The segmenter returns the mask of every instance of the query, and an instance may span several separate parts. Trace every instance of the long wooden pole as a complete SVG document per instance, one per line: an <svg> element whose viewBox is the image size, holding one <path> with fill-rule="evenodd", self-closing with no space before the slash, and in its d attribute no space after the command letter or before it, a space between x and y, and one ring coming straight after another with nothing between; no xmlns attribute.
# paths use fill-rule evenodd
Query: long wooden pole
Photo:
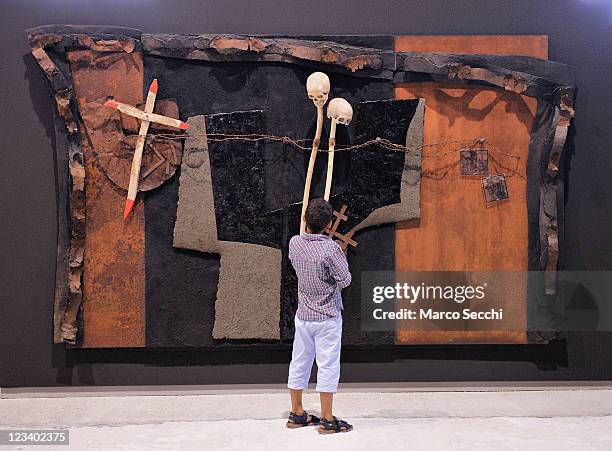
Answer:
<svg viewBox="0 0 612 451"><path fill-rule="evenodd" d="M336 119L332 118L329 138L328 161L325 190L324 195L324 199L328 202L330 197L332 184L334 160L335 144L336 126L337 124Z"/></svg>
<svg viewBox="0 0 612 451"><path fill-rule="evenodd" d="M135 203L137 192L143 153L146 137L150 123L148 120L143 120L140 125L139 133L134 153L131 170L128 192L124 210L124 219L128 217L132 211ZM145 113L152 113L158 89L157 79L154 79L149 89L144 110Z"/></svg>
<svg viewBox="0 0 612 451"><path fill-rule="evenodd" d="M305 219L306 209L309 201L309 197L317 153L320 145L320 140L322 132L322 128L324 119L323 112L323 106L317 107L317 122L315 136L313 143L309 164L306 176L301 215L300 229L300 233L305 233Z"/></svg>

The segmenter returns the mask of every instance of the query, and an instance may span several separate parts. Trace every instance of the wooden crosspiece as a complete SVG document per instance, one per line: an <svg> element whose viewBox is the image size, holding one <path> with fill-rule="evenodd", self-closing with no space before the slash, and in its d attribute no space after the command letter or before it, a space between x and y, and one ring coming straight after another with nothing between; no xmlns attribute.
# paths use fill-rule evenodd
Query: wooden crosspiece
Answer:
<svg viewBox="0 0 612 451"><path fill-rule="evenodd" d="M150 123L152 122L184 130L189 128L189 124L176 119L153 113L158 87L157 79L154 79L150 86L145 105L144 112L133 106L112 100L108 100L105 104L107 107L115 109L125 114L141 120L137 143L135 147L130 176L128 192L124 210L124 219L128 217L132 211L134 206L138 189L138 185L145 141ZM157 152L156 152L160 160L159 165L163 164L165 158ZM145 177L151 173L150 169L145 175Z"/></svg>
<svg viewBox="0 0 612 451"><path fill-rule="evenodd" d="M333 238L338 238L337 242L339 242L340 246L345 253L349 245L356 247L358 243L351 238L355 232L351 231L345 234L342 234L337 231L337 229L341 221L345 221L349 218L345 214L347 207L346 205L343 205L339 212L334 211L333 214L336 217L331 227L324 230L324 232Z"/></svg>

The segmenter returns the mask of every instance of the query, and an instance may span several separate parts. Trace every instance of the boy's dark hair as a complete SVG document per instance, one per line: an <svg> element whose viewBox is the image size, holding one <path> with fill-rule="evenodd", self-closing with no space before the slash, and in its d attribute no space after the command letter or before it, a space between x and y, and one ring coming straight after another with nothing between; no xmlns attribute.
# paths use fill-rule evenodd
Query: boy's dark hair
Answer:
<svg viewBox="0 0 612 451"><path fill-rule="evenodd" d="M315 198L310 201L306 210L305 216L305 220L308 227L313 233L319 233L326 227L333 217L333 209L330 203L322 198Z"/></svg>

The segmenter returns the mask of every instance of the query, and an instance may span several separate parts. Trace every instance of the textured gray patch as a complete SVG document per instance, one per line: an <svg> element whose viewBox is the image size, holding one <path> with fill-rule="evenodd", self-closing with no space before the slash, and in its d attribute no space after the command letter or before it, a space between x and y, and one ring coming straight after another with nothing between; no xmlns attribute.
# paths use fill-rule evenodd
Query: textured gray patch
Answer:
<svg viewBox="0 0 612 451"><path fill-rule="evenodd" d="M191 136L186 140L183 161L181 166L179 195L177 209L177 216L175 224L173 246L205 252L220 253L217 238L217 232L208 148L204 115L189 118L187 122L190 126L187 133Z"/></svg>
<svg viewBox="0 0 612 451"><path fill-rule="evenodd" d="M184 156L181 168L179 196L173 243L174 247L220 254L220 272L215 305L215 319L213 333L214 339L279 339L281 267L282 255L281 250L253 244L222 241L218 240L206 129L204 116L195 116L188 119L190 126L188 134L192 136L186 140Z"/></svg>
<svg viewBox="0 0 612 451"><path fill-rule="evenodd" d="M361 222L351 230L355 232L371 226L408 220L420 217L420 191L421 169L421 160L423 137L425 99L419 99L418 105L407 132L405 160L401 183L400 194L401 202L376 209Z"/></svg>
<svg viewBox="0 0 612 451"><path fill-rule="evenodd" d="M219 282L215 307L215 321L213 331L213 339L247 339L251 338L268 339L279 339L281 266L282 254L281 250L253 244L222 241L220 269Z"/></svg>

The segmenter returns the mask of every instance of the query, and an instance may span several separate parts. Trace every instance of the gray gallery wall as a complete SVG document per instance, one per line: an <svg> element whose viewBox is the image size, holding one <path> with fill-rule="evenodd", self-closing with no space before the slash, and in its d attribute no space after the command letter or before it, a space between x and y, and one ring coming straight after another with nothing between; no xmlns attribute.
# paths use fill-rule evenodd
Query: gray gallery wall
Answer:
<svg viewBox="0 0 612 451"><path fill-rule="evenodd" d="M29 54L24 29L50 23L105 24L139 28L147 32L279 34L548 34L551 59L577 67L577 115L571 134L571 155L566 204L566 245L561 259L568 270L612 270L612 135L610 102L612 97L612 0L535 0L321 1L298 2L285 0L243 1L149 0L0 0L0 140L0 263L0 386L46 386L72 384L128 385L149 384L279 383L285 380L289 355L288 351L222 351L74 350L52 345L51 327L56 227L52 107L45 80ZM612 375L612 336L608 334L573 334L568 342L542 346L504 346L412 347L396 351L345 350L343 381L542 380L610 379Z"/></svg>

